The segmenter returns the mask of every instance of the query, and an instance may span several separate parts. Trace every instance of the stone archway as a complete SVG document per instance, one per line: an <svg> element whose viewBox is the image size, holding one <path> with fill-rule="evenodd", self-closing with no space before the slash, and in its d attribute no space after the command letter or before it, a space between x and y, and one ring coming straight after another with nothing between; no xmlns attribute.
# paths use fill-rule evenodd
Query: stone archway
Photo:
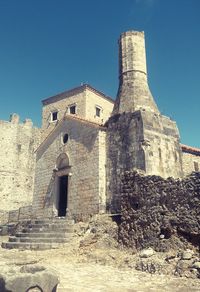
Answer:
<svg viewBox="0 0 200 292"><path fill-rule="evenodd" d="M65 153L61 153L58 157L56 161L56 168L59 170L69 167L69 158L67 154Z"/></svg>

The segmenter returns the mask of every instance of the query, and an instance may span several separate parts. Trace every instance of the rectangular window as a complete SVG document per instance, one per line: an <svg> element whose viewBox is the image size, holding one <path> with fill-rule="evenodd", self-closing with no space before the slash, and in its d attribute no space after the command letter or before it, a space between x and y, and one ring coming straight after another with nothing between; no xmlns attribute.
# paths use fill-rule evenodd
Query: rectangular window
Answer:
<svg viewBox="0 0 200 292"><path fill-rule="evenodd" d="M96 116L99 117L100 117L101 113L101 109L98 107L96 107Z"/></svg>
<svg viewBox="0 0 200 292"><path fill-rule="evenodd" d="M55 111L51 113L51 121L57 121L58 117L58 111Z"/></svg>
<svg viewBox="0 0 200 292"><path fill-rule="evenodd" d="M69 109L70 114L76 114L76 106L74 105L72 106L70 106Z"/></svg>
<svg viewBox="0 0 200 292"><path fill-rule="evenodd" d="M199 166L198 162L195 162L194 160L194 169L197 173L199 170Z"/></svg>

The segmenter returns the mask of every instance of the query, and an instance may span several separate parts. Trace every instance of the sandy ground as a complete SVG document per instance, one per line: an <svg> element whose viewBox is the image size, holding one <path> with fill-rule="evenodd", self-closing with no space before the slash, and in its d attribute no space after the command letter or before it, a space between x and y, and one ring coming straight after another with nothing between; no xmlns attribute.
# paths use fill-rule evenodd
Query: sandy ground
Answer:
<svg viewBox="0 0 200 292"><path fill-rule="evenodd" d="M200 291L200 279L188 279L185 277L177 277L169 275L165 275L151 274L138 271L133 268L129 268L122 264L127 256L126 251L121 251L114 249L110 249L110 250L94 248L88 245L87 247L81 248L79 246L80 241L74 239L70 244L63 246L58 249L43 251L30 251L8 250L0 248L0 267L7 266L11 267L16 266L21 266L35 263L46 266L54 270L59 276L60 282L57 290L58 292L79 291L84 292L95 291L113 291L146 292L153 291L157 292L162 291L178 291L183 292ZM0 241L5 241L8 237L0 237Z"/></svg>

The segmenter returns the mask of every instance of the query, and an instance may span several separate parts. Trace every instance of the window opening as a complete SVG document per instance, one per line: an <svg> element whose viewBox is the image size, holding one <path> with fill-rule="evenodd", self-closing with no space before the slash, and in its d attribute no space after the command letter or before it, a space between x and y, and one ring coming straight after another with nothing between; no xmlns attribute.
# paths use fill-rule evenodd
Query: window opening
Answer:
<svg viewBox="0 0 200 292"><path fill-rule="evenodd" d="M99 117L100 117L101 113L101 109L98 107L96 107L96 116Z"/></svg>
<svg viewBox="0 0 200 292"><path fill-rule="evenodd" d="M67 133L63 135L63 143L66 144L68 140L68 134Z"/></svg>
<svg viewBox="0 0 200 292"><path fill-rule="evenodd" d="M70 106L70 114L76 114L76 106L74 105L72 106Z"/></svg>
<svg viewBox="0 0 200 292"><path fill-rule="evenodd" d="M194 170L198 172L199 170L199 166L198 162L194 161Z"/></svg>
<svg viewBox="0 0 200 292"><path fill-rule="evenodd" d="M53 112L52 113L51 118L52 116L52 121L57 121L58 117L58 112L57 111Z"/></svg>

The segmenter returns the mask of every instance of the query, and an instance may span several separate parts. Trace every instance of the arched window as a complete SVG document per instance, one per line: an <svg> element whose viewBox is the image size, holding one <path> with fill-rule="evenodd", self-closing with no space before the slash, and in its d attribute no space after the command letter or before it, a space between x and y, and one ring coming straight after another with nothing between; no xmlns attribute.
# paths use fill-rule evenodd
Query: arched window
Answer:
<svg viewBox="0 0 200 292"><path fill-rule="evenodd" d="M68 140L69 137L67 133L65 133L62 138L63 145L64 144L66 144Z"/></svg>

